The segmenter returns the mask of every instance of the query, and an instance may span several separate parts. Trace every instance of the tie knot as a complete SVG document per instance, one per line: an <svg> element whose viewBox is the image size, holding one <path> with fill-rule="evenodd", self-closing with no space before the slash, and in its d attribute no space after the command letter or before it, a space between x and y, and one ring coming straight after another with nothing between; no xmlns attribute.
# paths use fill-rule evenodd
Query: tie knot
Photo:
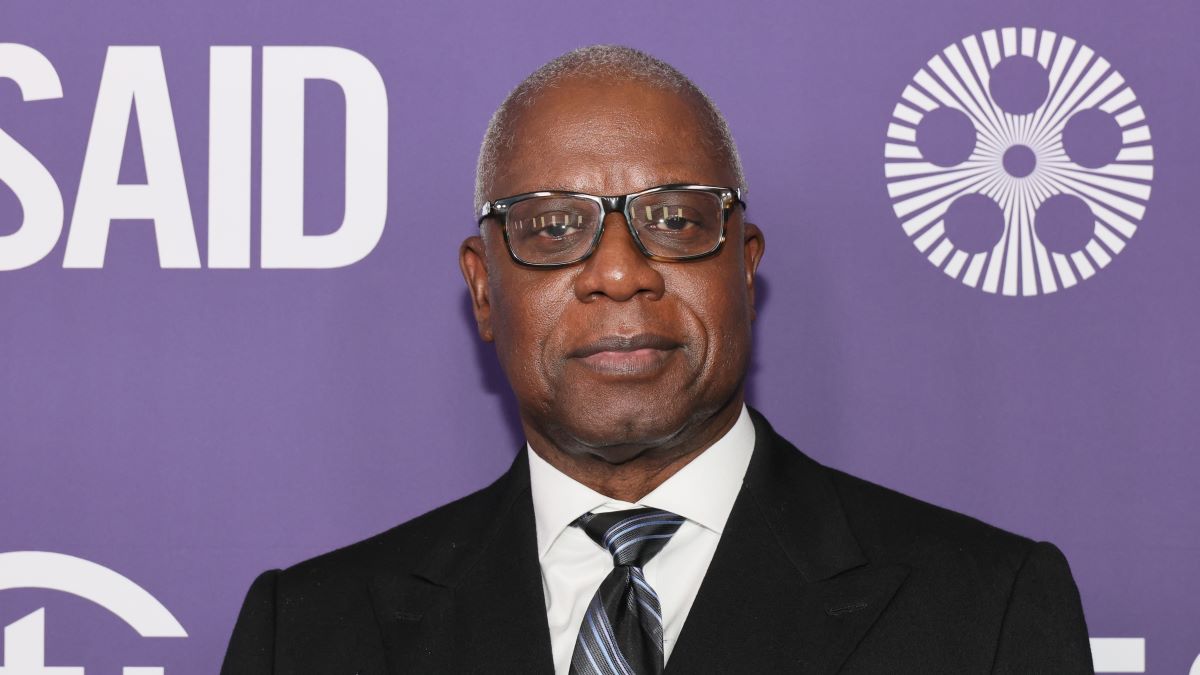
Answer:
<svg viewBox="0 0 1200 675"><path fill-rule="evenodd" d="M631 565L641 567L656 555L684 522L684 518L663 510L651 508L634 509L601 513L586 513L573 523L582 528L595 542L608 550L617 566Z"/></svg>

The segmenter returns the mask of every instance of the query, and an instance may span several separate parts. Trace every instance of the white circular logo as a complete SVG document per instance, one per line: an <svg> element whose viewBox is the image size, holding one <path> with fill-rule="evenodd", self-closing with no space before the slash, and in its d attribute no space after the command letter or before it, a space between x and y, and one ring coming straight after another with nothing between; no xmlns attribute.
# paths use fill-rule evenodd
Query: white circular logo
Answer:
<svg viewBox="0 0 1200 675"><path fill-rule="evenodd" d="M187 637L187 633L170 611L147 591L123 575L93 562L64 554L40 551L0 552L0 591L15 589L42 589L72 594L91 601L108 610L123 620L143 637ZM45 609L41 608L4 627L1 645L0 675L86 675L83 667L47 666L45 650ZM165 668L156 666L131 666L122 668L122 675L165 675Z"/></svg>
<svg viewBox="0 0 1200 675"><path fill-rule="evenodd" d="M1072 38L1033 28L1006 28L972 35L934 55L905 88L888 125L884 156L888 193L904 231L927 259L949 276L982 291L1012 296L1050 293L1089 278L1121 252L1143 218L1153 175L1153 151L1143 109L1122 76L1102 57Z"/></svg>

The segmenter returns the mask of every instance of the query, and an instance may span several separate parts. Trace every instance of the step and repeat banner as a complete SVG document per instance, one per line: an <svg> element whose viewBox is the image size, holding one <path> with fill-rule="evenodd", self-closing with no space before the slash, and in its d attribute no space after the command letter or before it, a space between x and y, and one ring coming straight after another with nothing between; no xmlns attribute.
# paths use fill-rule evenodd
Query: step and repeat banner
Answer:
<svg viewBox="0 0 1200 675"><path fill-rule="evenodd" d="M484 485L507 468L522 440L513 402L490 347L477 340L456 248L473 231L472 194L476 153L489 116L510 88L547 59L588 43L625 43L667 60L694 79L727 115L745 162L750 217L767 234L749 396L785 436L821 462L1063 548L1081 591L1098 672L1200 674L1200 341L1197 198L1200 174L1198 6L1191 2L616 2L121 2L7 1L0 9L0 669L0 673L216 673L244 593L254 576L371 535Z"/></svg>

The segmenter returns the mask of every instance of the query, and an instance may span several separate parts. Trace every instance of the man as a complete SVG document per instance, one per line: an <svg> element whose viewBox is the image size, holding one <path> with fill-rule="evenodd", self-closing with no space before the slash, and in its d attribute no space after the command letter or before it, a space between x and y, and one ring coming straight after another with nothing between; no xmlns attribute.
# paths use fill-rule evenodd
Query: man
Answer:
<svg viewBox="0 0 1200 675"><path fill-rule="evenodd" d="M584 673L1091 673L1086 627L1074 582L1060 551L823 467L801 453L744 404L757 266L764 252L764 234L744 218L743 175L728 128L710 100L674 68L632 49L599 45L571 52L543 66L513 91L494 116L481 150L476 194L480 233L465 240L459 253L481 339L493 343L515 394L528 443L507 473L489 487L364 542L259 578L249 592L226 657L223 673Z"/></svg>

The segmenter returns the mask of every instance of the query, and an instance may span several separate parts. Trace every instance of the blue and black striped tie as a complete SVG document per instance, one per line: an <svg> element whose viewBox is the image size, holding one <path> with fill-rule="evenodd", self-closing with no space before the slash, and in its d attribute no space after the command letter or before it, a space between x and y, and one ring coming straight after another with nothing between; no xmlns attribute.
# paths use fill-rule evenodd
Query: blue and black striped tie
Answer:
<svg viewBox="0 0 1200 675"><path fill-rule="evenodd" d="M684 518L659 509L641 508L599 514L587 513L572 524L581 527L591 538L610 552L614 561L614 569L603 581L589 606L582 623L571 662L570 673L574 675L659 675L664 671L663 629L660 605L657 595L644 578L642 566L660 551L683 523Z"/></svg>

